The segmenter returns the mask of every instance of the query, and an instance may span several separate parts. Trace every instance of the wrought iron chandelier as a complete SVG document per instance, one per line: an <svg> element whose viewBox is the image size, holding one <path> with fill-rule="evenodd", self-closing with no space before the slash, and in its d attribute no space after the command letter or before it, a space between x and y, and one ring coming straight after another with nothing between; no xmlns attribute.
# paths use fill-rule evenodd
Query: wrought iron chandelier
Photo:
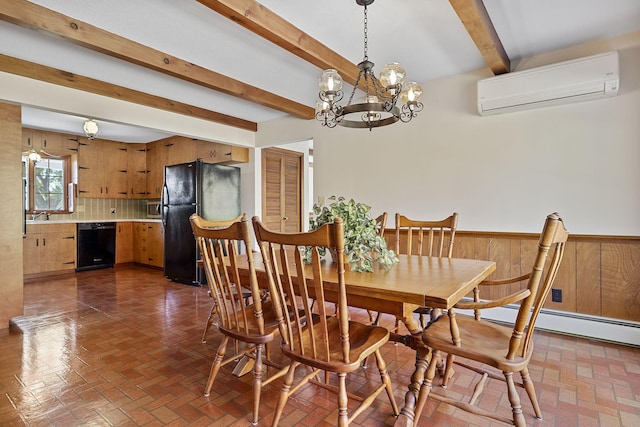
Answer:
<svg viewBox="0 0 640 427"><path fill-rule="evenodd" d="M418 114L423 109L423 105L420 101L423 89L415 82L404 83L406 71L396 62L387 63L377 79L373 70L374 63L368 60L368 31L367 6L371 5L374 0L356 0L357 4L364 7L364 56L362 61L358 64L359 72L353 89L346 105L342 106L338 104L344 96L342 89L342 76L334 69L328 69L324 71L319 79L319 99L316 106L316 119L320 121L322 125L332 128L338 125L353 128L371 128L389 125L399 121L408 122ZM352 103L355 93L363 79L364 102ZM398 98L403 102L402 106L397 105Z"/></svg>

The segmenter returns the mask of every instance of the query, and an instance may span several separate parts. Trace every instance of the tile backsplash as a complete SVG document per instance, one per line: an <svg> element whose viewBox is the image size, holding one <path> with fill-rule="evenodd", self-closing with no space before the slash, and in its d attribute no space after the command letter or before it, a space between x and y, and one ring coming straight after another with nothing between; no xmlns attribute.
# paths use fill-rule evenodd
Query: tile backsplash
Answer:
<svg viewBox="0 0 640 427"><path fill-rule="evenodd" d="M51 215L50 220L103 220L126 219L146 219L146 206L147 200L135 199L121 199L75 198L74 213L70 214Z"/></svg>

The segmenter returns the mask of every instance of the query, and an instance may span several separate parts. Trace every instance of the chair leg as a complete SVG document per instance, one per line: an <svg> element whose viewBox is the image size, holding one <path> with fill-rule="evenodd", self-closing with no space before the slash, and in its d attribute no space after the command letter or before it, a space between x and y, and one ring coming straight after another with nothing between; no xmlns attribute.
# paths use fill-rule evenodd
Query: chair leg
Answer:
<svg viewBox="0 0 640 427"><path fill-rule="evenodd" d="M520 373L522 379L523 385L528 395L534 410L536 418L541 421L543 418L542 414L537 398L534 385L529 375L528 368L525 367Z"/></svg>
<svg viewBox="0 0 640 427"><path fill-rule="evenodd" d="M381 316L381 312L378 312L375 318L372 322L372 325L377 326L379 326L379 324ZM361 365L362 368L365 369L368 367L368 361L370 357L371 356L367 356L363 361ZM374 311L368 310L368 313L370 317L370 320L372 320L372 316L373 312ZM396 344L398 343L393 343Z"/></svg>
<svg viewBox="0 0 640 427"><path fill-rule="evenodd" d="M206 343L206 337L207 333L211 326L213 322L213 318L216 310L216 306L215 303L214 303L211 309L202 337L202 343Z"/></svg>
<svg viewBox="0 0 640 427"><path fill-rule="evenodd" d="M262 360L264 345L260 344L256 346L255 353L255 358L253 370L253 403L254 401L253 410L253 416L252 425L258 425L258 419L260 400L262 383L263 375L263 365Z"/></svg>
<svg viewBox="0 0 640 427"><path fill-rule="evenodd" d="M431 359L424 378L423 383L420 388L416 405L415 412L414 421L415 419L415 425L417 425L417 421L420 417L423 409L433 385L433 380L436 374L437 366L441 359L440 353L438 350L434 350L431 355Z"/></svg>
<svg viewBox="0 0 640 427"><path fill-rule="evenodd" d="M282 415L283 410L287 402L289 396L291 392L291 387L293 383L296 369L296 367L300 364L296 362L292 362L283 380L283 384L280 393L279 398L274 416L272 423L272 427L277 427L280 419Z"/></svg>
<svg viewBox="0 0 640 427"><path fill-rule="evenodd" d="M446 362L443 373L442 374L442 387L445 388L448 386L449 381L452 377L453 375L454 355L448 354L446 358Z"/></svg>
<svg viewBox="0 0 640 427"><path fill-rule="evenodd" d="M346 387L346 372L340 372L337 374L338 378L338 427L347 427L349 423L348 416L348 397Z"/></svg>
<svg viewBox="0 0 640 427"><path fill-rule="evenodd" d="M393 393L391 378L390 377L387 370L386 364L379 350L376 350L374 354L376 359L377 365L383 384L385 384L385 389L391 404L394 416L399 416L399 409L395 400Z"/></svg>
<svg viewBox="0 0 640 427"><path fill-rule="evenodd" d="M525 419L523 415L520 399L513 379L513 372L503 372L507 383L508 391L508 397L512 407L513 419L514 425L517 427L525 427L526 425Z"/></svg>
<svg viewBox="0 0 640 427"><path fill-rule="evenodd" d="M213 384L219 370L225 354L226 352L226 348L229 338L224 336L218 349L212 365L208 381L205 390L204 396L209 396Z"/></svg>
<svg viewBox="0 0 640 427"><path fill-rule="evenodd" d="M400 324L400 320L396 318L395 323L395 327L394 332L397 334L399 334ZM398 342L395 342L394 340L393 344L394 346L398 346Z"/></svg>
<svg viewBox="0 0 640 427"><path fill-rule="evenodd" d="M369 316L369 320L371 324L375 324L376 319L379 318L379 313L374 319L374 311L371 310L367 310L368 316Z"/></svg>

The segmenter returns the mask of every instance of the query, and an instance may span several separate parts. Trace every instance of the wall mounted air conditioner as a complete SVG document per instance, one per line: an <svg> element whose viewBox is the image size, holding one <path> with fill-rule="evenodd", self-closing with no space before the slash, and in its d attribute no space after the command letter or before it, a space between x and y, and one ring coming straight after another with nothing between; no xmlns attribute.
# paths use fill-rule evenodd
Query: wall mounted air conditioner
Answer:
<svg viewBox="0 0 640 427"><path fill-rule="evenodd" d="M498 114L549 106L598 99L617 95L619 83L619 63L617 50L606 53L563 62L541 67L509 73L477 81L477 100L479 115L485 115Z"/></svg>

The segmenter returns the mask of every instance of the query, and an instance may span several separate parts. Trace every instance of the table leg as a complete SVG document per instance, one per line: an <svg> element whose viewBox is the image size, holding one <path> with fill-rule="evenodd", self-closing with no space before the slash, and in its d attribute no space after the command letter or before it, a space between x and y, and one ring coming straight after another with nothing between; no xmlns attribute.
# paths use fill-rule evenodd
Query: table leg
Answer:
<svg viewBox="0 0 640 427"><path fill-rule="evenodd" d="M413 310L409 313L405 313L402 320L411 334L411 336L405 337L400 341L416 350L416 361L415 370L411 377L411 381L406 394L404 405L400 412L399 416L393 426L402 426L411 427L414 425L415 411L420 388L424 380L425 373L428 366L429 349L422 344L422 329L417 321L413 318Z"/></svg>

